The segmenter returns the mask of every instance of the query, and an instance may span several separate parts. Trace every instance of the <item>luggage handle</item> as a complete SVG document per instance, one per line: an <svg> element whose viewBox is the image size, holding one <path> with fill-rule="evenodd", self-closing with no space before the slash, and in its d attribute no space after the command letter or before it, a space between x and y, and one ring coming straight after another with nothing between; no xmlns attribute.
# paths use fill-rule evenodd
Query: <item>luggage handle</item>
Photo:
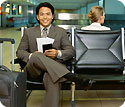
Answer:
<svg viewBox="0 0 125 107"><path fill-rule="evenodd" d="M4 41L9 42L11 42L12 46L12 71L14 71L14 50L15 40L11 38L0 38L0 64L2 67L3 59L3 48L2 50L3 45L2 47Z"/></svg>
<svg viewBox="0 0 125 107"><path fill-rule="evenodd" d="M15 44L15 40L11 38L0 38L0 43L4 43L2 42L7 41L11 42L11 44Z"/></svg>

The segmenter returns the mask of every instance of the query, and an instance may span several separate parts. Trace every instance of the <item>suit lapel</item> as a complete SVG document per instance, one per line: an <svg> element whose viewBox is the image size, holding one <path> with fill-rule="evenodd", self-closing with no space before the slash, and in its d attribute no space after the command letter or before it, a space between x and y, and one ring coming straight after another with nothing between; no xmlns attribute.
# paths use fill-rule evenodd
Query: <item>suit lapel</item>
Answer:
<svg viewBox="0 0 125 107"><path fill-rule="evenodd" d="M50 27L50 30L48 36L49 37L54 39L56 35L55 28L53 25Z"/></svg>
<svg viewBox="0 0 125 107"><path fill-rule="evenodd" d="M38 27L37 25L34 31L34 33L35 35L34 34L35 37L36 38L41 38L41 32L39 24Z"/></svg>

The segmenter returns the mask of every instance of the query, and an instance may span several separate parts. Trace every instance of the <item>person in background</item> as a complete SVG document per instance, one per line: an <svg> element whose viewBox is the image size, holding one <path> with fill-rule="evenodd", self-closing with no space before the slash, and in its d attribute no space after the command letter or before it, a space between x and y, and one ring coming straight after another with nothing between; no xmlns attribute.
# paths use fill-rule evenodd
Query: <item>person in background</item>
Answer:
<svg viewBox="0 0 125 107"><path fill-rule="evenodd" d="M93 7L92 7L88 15L88 18L91 20L92 24L88 26L80 28L83 30L110 30L110 28L105 26L100 25L104 23L105 15L105 13L103 8L99 6L95 6Z"/></svg>
<svg viewBox="0 0 125 107"><path fill-rule="evenodd" d="M50 3L46 2L42 3L40 3L36 8L36 17L39 24L38 26L33 27L26 29L20 43L16 53L17 57L23 61L27 63L27 64L25 67L25 72L33 78L38 77L36 76L41 76L41 81L43 78L43 82L45 87L46 93L44 99L42 103L42 107L58 107L59 101L59 94L60 86L59 88L60 83L66 80L73 81L87 87L91 85L92 84L92 80L88 79L83 76L76 74L71 73L66 67L63 63L68 60L72 58L74 55L74 50L69 40L66 32L64 29L57 26L53 26L52 24L54 20L54 8ZM45 52L38 51L36 38L45 38L47 37L53 39L54 39L54 43L52 45L52 49L45 50Z"/></svg>

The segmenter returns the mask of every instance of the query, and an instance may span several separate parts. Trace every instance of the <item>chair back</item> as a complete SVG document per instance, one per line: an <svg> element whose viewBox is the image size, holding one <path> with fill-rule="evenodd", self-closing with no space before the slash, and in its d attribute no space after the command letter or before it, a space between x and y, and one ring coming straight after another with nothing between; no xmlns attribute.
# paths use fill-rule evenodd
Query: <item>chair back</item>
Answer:
<svg viewBox="0 0 125 107"><path fill-rule="evenodd" d="M91 69L90 72L93 73L97 70L98 71L101 73L102 73L102 69L105 69L104 72L107 72L113 69L115 71L120 72L118 71L123 71L124 65L123 61L122 44L122 38L121 34L122 34L120 30L108 31L86 31L75 29L74 42L74 47L76 52L75 59L76 57L75 67L75 71L80 71L84 72L86 68L86 70Z"/></svg>

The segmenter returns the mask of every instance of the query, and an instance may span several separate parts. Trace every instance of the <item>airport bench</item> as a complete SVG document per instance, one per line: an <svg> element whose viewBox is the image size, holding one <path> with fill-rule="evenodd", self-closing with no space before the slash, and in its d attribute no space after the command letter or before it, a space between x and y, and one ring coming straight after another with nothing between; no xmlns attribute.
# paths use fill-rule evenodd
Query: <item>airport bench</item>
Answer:
<svg viewBox="0 0 125 107"><path fill-rule="evenodd" d="M119 90L125 89L125 85L124 66L124 59L123 61L124 55L124 29L120 30L106 31L85 31L72 28L72 45L74 46L75 52L75 58L74 56L75 61L72 64L72 72L84 75L84 77L89 78L94 80L94 82L90 89L97 90L101 89L105 90L114 89L121 89ZM85 89L73 82L72 85L72 106L74 106L75 94L75 88L78 89Z"/></svg>

